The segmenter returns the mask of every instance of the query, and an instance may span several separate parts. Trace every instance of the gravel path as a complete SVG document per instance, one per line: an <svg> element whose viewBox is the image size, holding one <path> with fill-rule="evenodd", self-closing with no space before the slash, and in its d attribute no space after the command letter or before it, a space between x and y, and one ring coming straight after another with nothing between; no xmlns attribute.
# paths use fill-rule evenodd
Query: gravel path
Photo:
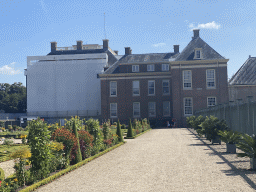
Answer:
<svg viewBox="0 0 256 192"><path fill-rule="evenodd" d="M38 189L37 191L97 191L143 191L147 192L166 191L174 191L181 192L194 191L203 192L222 191L233 192L242 191L246 192L255 191L256 187L256 179L255 172L247 170L249 167L249 158L239 158L234 154L229 154L225 153L225 144L219 145L207 145L210 143L204 139L200 139L187 129L154 129L147 133L133 140L127 140L126 144L96 159L81 167Z"/></svg>

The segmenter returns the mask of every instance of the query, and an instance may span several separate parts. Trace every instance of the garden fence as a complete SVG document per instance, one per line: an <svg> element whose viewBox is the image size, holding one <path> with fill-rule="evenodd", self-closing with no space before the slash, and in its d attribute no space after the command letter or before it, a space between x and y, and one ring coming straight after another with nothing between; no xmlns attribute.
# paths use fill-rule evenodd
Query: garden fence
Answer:
<svg viewBox="0 0 256 192"><path fill-rule="evenodd" d="M255 134L256 135L256 101L251 101L251 97L248 97L248 98L247 102L243 102L239 99L236 101L231 101L228 103L216 105L216 106L201 110L195 111L195 115L197 116L201 115L205 117L205 116L209 116L212 115L219 118L219 119L223 119L227 121L226 122L229 128L234 131L238 131L242 133L246 133L249 135Z"/></svg>

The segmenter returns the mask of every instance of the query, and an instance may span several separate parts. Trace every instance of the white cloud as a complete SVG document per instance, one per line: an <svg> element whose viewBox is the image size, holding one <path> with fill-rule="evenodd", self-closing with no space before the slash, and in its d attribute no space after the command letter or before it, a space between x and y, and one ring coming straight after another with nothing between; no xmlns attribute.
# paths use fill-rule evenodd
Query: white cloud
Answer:
<svg viewBox="0 0 256 192"><path fill-rule="evenodd" d="M196 29L218 29L222 26L214 21L211 22L203 24L198 24L197 26L192 23L189 24L189 28L191 28L191 30Z"/></svg>
<svg viewBox="0 0 256 192"><path fill-rule="evenodd" d="M165 46L167 44L165 43L156 43L158 44L154 44L151 46L158 47Z"/></svg>
<svg viewBox="0 0 256 192"><path fill-rule="evenodd" d="M8 67L8 65L4 65L4 66L0 68L0 74L5 75L14 75L22 73L20 70L15 70L14 67L10 66L13 65L15 65L16 62L11 63Z"/></svg>

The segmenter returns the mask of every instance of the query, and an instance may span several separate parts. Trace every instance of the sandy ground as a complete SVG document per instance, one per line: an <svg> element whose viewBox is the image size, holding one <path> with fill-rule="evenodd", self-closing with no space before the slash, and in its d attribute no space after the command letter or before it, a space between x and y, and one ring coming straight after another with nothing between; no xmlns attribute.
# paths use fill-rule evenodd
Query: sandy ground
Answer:
<svg viewBox="0 0 256 192"><path fill-rule="evenodd" d="M105 191L135 191L150 191L154 192L159 191L172 191L183 192L192 191L205 192L222 191L233 192L242 191L246 192L255 191L256 187L256 180L255 171L249 171L249 158L240 158L233 154L227 154L225 144L219 145L211 145L209 141L197 137L189 130L185 128L179 129L168 129L154 129L133 140L127 140L127 143L116 149L63 176L53 182L41 187L37 191Z"/></svg>

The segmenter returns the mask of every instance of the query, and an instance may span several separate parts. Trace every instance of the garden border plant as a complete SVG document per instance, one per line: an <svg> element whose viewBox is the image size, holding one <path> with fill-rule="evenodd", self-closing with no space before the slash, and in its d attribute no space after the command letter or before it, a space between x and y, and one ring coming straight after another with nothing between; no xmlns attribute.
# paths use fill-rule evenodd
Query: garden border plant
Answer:
<svg viewBox="0 0 256 192"><path fill-rule="evenodd" d="M124 137L124 139L134 139L139 136L153 129L151 128L147 130L143 132L142 132L139 134L132 137Z"/></svg>
<svg viewBox="0 0 256 192"><path fill-rule="evenodd" d="M40 181L32 185L27 187L27 188L21 190L21 192L28 192L33 191L41 186L49 183L65 174L80 167L85 164L100 156L101 156L106 153L126 143L126 141L125 141L123 142L122 142L99 153L82 161L63 170L62 170L59 172Z"/></svg>

